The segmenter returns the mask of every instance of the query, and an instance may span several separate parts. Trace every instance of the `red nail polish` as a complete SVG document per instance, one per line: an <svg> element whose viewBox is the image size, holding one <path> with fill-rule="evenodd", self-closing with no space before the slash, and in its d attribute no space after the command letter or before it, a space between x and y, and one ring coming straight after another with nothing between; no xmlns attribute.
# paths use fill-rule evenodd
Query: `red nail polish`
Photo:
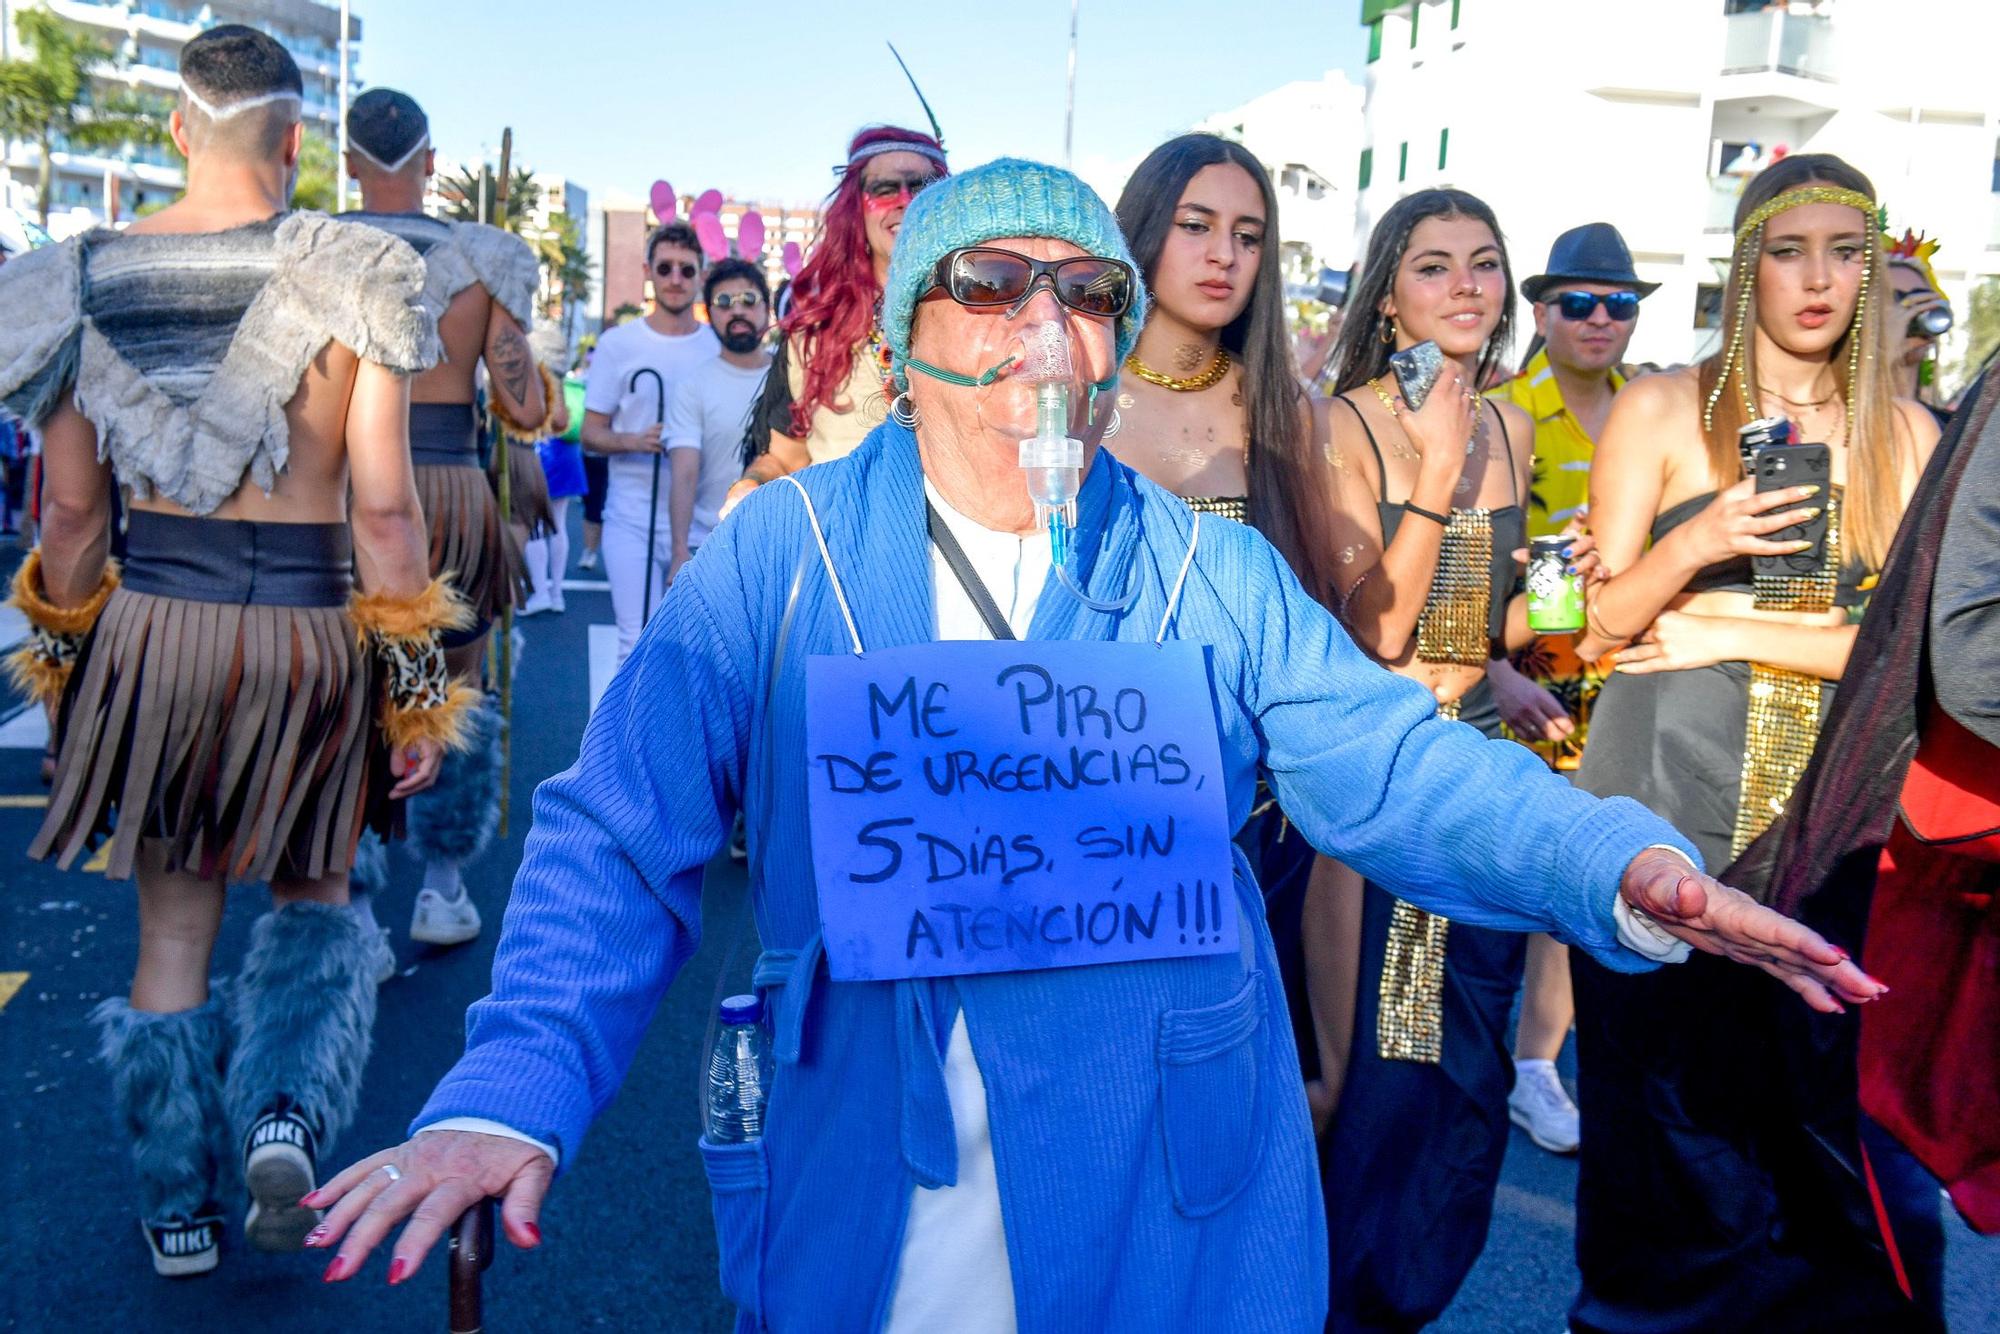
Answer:
<svg viewBox="0 0 2000 1334"><path fill-rule="evenodd" d="M522 1223L522 1229L529 1237L533 1245L538 1246L542 1243L542 1234L537 1224L531 1221Z"/></svg>
<svg viewBox="0 0 2000 1334"><path fill-rule="evenodd" d="M299 1207L314 1207L314 1201L317 1195L318 1191L312 1191L301 1197L299 1203Z"/></svg>
<svg viewBox="0 0 2000 1334"><path fill-rule="evenodd" d="M306 1236L303 1243L307 1248L318 1247L325 1239L327 1230L323 1227L315 1227Z"/></svg>
<svg viewBox="0 0 2000 1334"><path fill-rule="evenodd" d="M411 1266L408 1260L402 1257L396 1257L390 1264L386 1281L391 1285L399 1284L407 1275Z"/></svg>
<svg viewBox="0 0 2000 1334"><path fill-rule="evenodd" d="M330 1262L323 1274L323 1282L331 1283L339 1280L345 1276L346 1263L343 1257L336 1256Z"/></svg>
<svg viewBox="0 0 2000 1334"><path fill-rule="evenodd" d="M1849 952L1843 948L1834 945L1834 950L1840 962L1848 962L1851 958Z"/></svg>

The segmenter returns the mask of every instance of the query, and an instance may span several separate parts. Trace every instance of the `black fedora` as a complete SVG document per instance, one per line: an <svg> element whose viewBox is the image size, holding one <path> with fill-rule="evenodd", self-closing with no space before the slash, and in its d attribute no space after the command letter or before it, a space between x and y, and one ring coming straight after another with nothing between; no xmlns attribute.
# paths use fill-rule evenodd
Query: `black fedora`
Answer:
<svg viewBox="0 0 2000 1334"><path fill-rule="evenodd" d="M1522 295L1531 302L1539 302L1546 288L1564 282L1588 282L1625 285L1632 288L1641 299L1656 291L1660 284L1641 281L1635 273L1630 251L1617 229L1609 223L1595 222L1571 229L1557 238L1551 249L1546 272L1526 279L1521 285Z"/></svg>

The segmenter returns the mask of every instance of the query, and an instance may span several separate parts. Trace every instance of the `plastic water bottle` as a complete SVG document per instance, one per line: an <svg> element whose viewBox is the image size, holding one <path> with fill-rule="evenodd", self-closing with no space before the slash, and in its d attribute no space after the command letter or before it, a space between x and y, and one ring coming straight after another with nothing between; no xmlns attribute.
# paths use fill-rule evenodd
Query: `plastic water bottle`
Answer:
<svg viewBox="0 0 2000 1334"><path fill-rule="evenodd" d="M770 1045L763 1025L763 1003L757 995L736 995L721 1002L716 1040L710 1055L705 1122L706 1138L714 1144L742 1143L762 1138L764 1113L772 1074Z"/></svg>

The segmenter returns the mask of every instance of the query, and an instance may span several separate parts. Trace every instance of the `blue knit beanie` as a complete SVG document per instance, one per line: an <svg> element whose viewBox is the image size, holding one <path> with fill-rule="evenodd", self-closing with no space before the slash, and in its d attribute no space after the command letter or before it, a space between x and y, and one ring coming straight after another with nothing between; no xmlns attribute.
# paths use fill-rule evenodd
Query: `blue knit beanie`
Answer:
<svg viewBox="0 0 2000 1334"><path fill-rule="evenodd" d="M1087 184L1067 170L1018 159L1002 159L939 180L914 197L896 237L884 295L883 330L893 354L893 371L898 384L904 384L915 304L930 287L938 260L954 249L1010 237L1052 238L1067 241L1090 254L1122 260L1134 269L1134 300L1117 329L1117 359L1119 365L1136 344L1147 311L1143 281L1113 213Z"/></svg>

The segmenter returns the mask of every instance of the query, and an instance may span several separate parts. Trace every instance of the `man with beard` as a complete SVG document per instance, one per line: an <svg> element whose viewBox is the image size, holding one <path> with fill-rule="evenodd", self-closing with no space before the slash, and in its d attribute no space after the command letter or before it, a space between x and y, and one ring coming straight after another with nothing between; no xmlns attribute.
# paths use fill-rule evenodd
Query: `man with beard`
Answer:
<svg viewBox="0 0 2000 1334"><path fill-rule="evenodd" d="M762 345L771 314L767 281L757 265L745 259L728 259L710 269L703 283L703 297L711 328L720 335L720 354L689 371L675 390L665 435L671 478L670 510L672 546L671 580L715 526L729 487L740 477L740 448L746 420L772 360Z"/></svg>
<svg viewBox="0 0 2000 1334"><path fill-rule="evenodd" d="M677 220L660 226L647 238L646 265L656 304L646 316L605 331L597 345L586 393L582 442L587 450L609 456L609 486L604 513L602 550L618 634L617 663L622 664L636 642L642 626L665 592L670 572L671 528L665 506L671 494L660 474L663 427L674 389L693 369L714 359L718 343L715 333L697 319L692 311L704 260L693 226Z"/></svg>

